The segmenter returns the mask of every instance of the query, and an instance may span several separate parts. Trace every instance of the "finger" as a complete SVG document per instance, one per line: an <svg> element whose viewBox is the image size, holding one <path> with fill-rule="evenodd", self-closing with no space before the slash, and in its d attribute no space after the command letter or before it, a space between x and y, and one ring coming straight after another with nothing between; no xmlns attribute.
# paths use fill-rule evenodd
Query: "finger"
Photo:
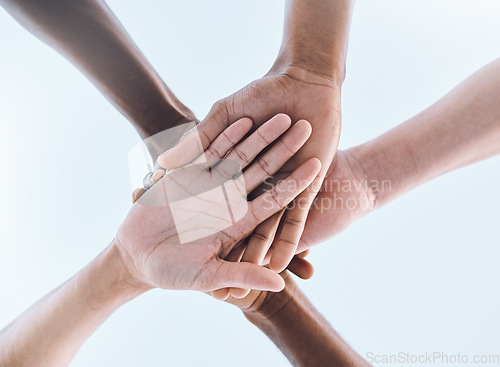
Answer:
<svg viewBox="0 0 500 367"><path fill-rule="evenodd" d="M300 120L280 139L261 157L246 170L244 176L247 192L251 192L262 183L267 184L266 180L271 177L298 151L305 143L310 136L312 131L310 123L305 120Z"/></svg>
<svg viewBox="0 0 500 367"><path fill-rule="evenodd" d="M134 203L147 191L143 188L138 188L134 190L132 194L132 203Z"/></svg>
<svg viewBox="0 0 500 367"><path fill-rule="evenodd" d="M230 288L223 288L215 290L214 290L210 292L212 297L218 300L225 301L230 295Z"/></svg>
<svg viewBox="0 0 500 367"><path fill-rule="evenodd" d="M246 246L242 243L245 241L240 241L230 252L225 258L224 260L232 262L239 262L243 255L246 250Z"/></svg>
<svg viewBox="0 0 500 367"><path fill-rule="evenodd" d="M283 214L285 210L281 210L260 224L256 228L249 238L246 250L241 260L245 262L250 262L256 264L261 265L268 250L273 240Z"/></svg>
<svg viewBox="0 0 500 367"><path fill-rule="evenodd" d="M284 114L278 114L259 127L256 131L241 143L236 146L225 159L236 162L242 169L249 165L261 151L282 135L291 125L291 121L290 117Z"/></svg>
<svg viewBox="0 0 500 367"><path fill-rule="evenodd" d="M220 134L210 145L206 150L194 163L202 163L205 159L211 165L216 163L224 158L230 149L231 149L243 139L248 132L252 129L253 125L252 120L248 118L242 118L231 125Z"/></svg>
<svg viewBox="0 0 500 367"><path fill-rule="evenodd" d="M278 292L282 290L285 285L282 277L278 274L264 267L249 263L231 262L220 260L219 268L215 271L212 279L213 281L214 288L231 287L235 287L247 289L265 290L269 291Z"/></svg>
<svg viewBox="0 0 500 367"><path fill-rule="evenodd" d="M315 195L315 191L310 188L296 198L294 204L293 208L286 211L285 216L282 222L282 229L279 236L275 240L275 246L269 264L271 269L277 272L281 272L285 269L296 253L301 235L302 235L309 210Z"/></svg>
<svg viewBox="0 0 500 367"><path fill-rule="evenodd" d="M240 241L230 252L226 257L225 260L231 262L239 262L244 252L246 247L243 243L245 241ZM219 300L226 300L229 296L232 289L240 289L238 288L223 288L212 292L213 297Z"/></svg>
<svg viewBox="0 0 500 367"><path fill-rule="evenodd" d="M238 247L233 248L226 258L225 259L226 261L235 262L239 262L241 259L243 255L246 250L246 246L242 245L237 245ZM230 295L234 297L234 294L238 295L234 298L244 298L251 291L249 290L238 288L224 288L229 290Z"/></svg>
<svg viewBox="0 0 500 367"><path fill-rule="evenodd" d="M236 288L232 287L234 288L230 288L230 294L233 298L240 299L244 298L245 297L250 293L251 289Z"/></svg>
<svg viewBox="0 0 500 367"><path fill-rule="evenodd" d="M313 181L321 169L321 163L319 159L315 158L311 158L296 169L286 179L275 186L270 190L265 192L249 203L248 212L249 219L247 225L249 226L248 230L250 231L263 221L275 213L284 208L298 195L306 189Z"/></svg>
<svg viewBox="0 0 500 367"><path fill-rule="evenodd" d="M156 171L155 171L151 177L151 179L152 185L156 184L165 174L165 171L161 169L160 169Z"/></svg>
<svg viewBox="0 0 500 367"><path fill-rule="evenodd" d="M300 278L303 279L308 279L312 277L314 273L314 268L311 263L310 263L306 260L298 256L295 256L290 263L287 268L290 271Z"/></svg>
<svg viewBox="0 0 500 367"><path fill-rule="evenodd" d="M308 249L296 255L296 257L303 258L304 258L309 254L310 250Z"/></svg>

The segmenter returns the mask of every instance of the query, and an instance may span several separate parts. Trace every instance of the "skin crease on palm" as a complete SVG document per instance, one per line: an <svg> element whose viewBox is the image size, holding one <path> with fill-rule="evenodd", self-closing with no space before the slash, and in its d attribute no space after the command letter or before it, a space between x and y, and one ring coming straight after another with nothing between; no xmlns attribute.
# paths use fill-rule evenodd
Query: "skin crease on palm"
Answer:
<svg viewBox="0 0 500 367"><path fill-rule="evenodd" d="M332 1L288 0L285 7L285 20L282 43L276 60L268 73L235 93L217 102L199 126L201 137L205 148L226 126L241 118L249 116L257 127L276 113L284 113L290 116L294 123L305 119L312 125L312 136L295 157L289 161L278 174L277 179L281 178L307 160L314 157L321 161L322 169L315 181L296 201L301 205L294 205L293 209L273 216L257 227L248 240L247 250L240 261L259 264L267 254L269 261L269 267L279 273L287 266L296 253L310 207L319 190L328 168L332 162L338 145L341 126L341 89L345 76L345 62L352 9L354 4L352 0ZM158 160L161 166L170 168L164 165L176 155L175 148ZM238 297L243 296L249 291L232 288L231 295ZM185 145L179 144L177 152L185 150ZM267 252L273 242L273 256Z"/></svg>
<svg viewBox="0 0 500 367"><path fill-rule="evenodd" d="M312 207L309 211L304 231L301 237L298 250L300 254L293 259L288 268L297 275L303 278L310 278L313 273L312 265L300 261L311 247L342 232L352 223L365 215L375 208L374 195L363 182L365 175L362 167L359 163L356 149L338 150L332 163L328 169L324 181ZM327 208L322 205L322 198L330 200L333 194L338 202L345 203L349 200L355 200L357 204L351 210L340 206ZM247 249L240 247L232 251L225 260L231 261L240 261ZM215 298L223 300L231 296L228 288L211 292ZM338 183L346 182L359 189L356 191L343 189ZM239 293L236 297L231 293L232 299L246 298L249 291ZM141 196L144 189L137 189L134 200ZM269 255L263 259L263 263L268 263ZM299 268L298 272L293 270Z"/></svg>
<svg viewBox="0 0 500 367"><path fill-rule="evenodd" d="M309 74L297 69L291 69L284 73L271 74L254 82L223 101L216 103L204 121L199 125L198 129L204 147L215 137L218 130L239 118L248 117L258 126L265 120L278 113L286 113L294 122L308 115L307 120L312 125L312 134L308 141L301 149L277 174L275 178L283 178L293 169L308 159L314 157L320 159L323 168L314 183L296 199L301 204L287 211L282 222L282 234L274 246L274 255L270 260L270 268L277 272L282 271L297 252L297 247L309 209L335 155L340 135L340 91L337 85L330 80ZM264 258L274 238L274 233L281 219L280 215L275 215L257 228L249 239L248 250L240 261L258 263ZM170 168L181 163L177 155L185 151L185 144L180 143L177 147L160 156L158 161L162 167ZM231 294L236 297L243 297L249 291L233 289ZM240 110L232 110L232 106L239 106ZM224 290L220 293L228 294L228 290ZM210 120L210 125L203 123ZM217 298L225 298L222 294Z"/></svg>
<svg viewBox="0 0 500 367"><path fill-rule="evenodd" d="M177 289L183 288L209 291L223 287L228 287L227 283L254 284L251 288L272 290L276 291L282 289L283 281L279 275L270 270L255 264L231 262L223 260L240 241L249 235L256 225L284 207L313 181L321 167L320 162L316 159L309 160L293 172L288 179L248 203L248 210L245 216L236 223L209 236L185 243L179 243L177 229L174 223L171 205L156 205L140 204L146 202L160 202L164 198L165 187L170 181L190 192L189 183L198 180L204 175L210 176L227 160L236 160L244 171L246 193L242 200L269 175L263 170L259 160L265 162L264 166L275 172L305 143L311 132L310 124L305 121L296 124L290 128L291 122L286 115L277 115L261 126L254 133L230 150L237 143L248 133L252 126L250 119L242 119L228 127L212 144L204 155L212 168L204 170L196 169L197 176L181 183L178 179L187 168L180 167L168 173L134 205L117 234L116 240L120 249L137 279L146 279L147 283L154 287ZM276 139L276 143L253 164L252 163L262 149ZM194 221L186 232L198 230L199 222ZM208 200L208 203L216 208L222 204ZM195 279L194 284L185 284L186 279ZM202 213L210 215L214 209L208 209ZM173 279L166 285L163 279ZM196 204L190 211L197 211ZM179 257L187 260L178 262ZM241 157L249 158L245 162ZM219 157L225 157L221 162Z"/></svg>
<svg viewBox="0 0 500 367"><path fill-rule="evenodd" d="M324 240L340 233L352 223L369 212L374 208L374 196L363 183L365 175L356 155L356 148L343 151L339 150L328 170L320 191L315 200L315 204L310 209L302 237L301 236L298 252L301 253ZM313 270L310 264L299 263L300 254L290 263L289 270L297 274L293 269L303 269L303 278L308 278L312 276ZM326 208L321 205L323 198L330 200L334 194L338 202L345 202L356 199L357 205L350 209L341 206ZM225 259L229 261L240 261L248 249L237 248ZM216 299L226 299L231 295L227 289L211 292ZM337 183L347 182L358 188L358 191L344 190ZM233 298L244 298L249 292L242 292L235 297L232 293ZM143 193L144 189L139 189L135 199ZM269 254L262 262L267 263L269 259Z"/></svg>
<svg viewBox="0 0 500 367"><path fill-rule="evenodd" d="M285 230L274 247L279 249L270 262L271 268L278 272L283 270L296 252L297 246L309 208L334 157L340 136L340 88L330 80L309 74L297 69L291 69L284 73L270 74L256 81L222 101L216 103L208 115L198 127L203 145L207 146L214 138L219 130L240 118L249 117L258 126L264 121L279 113L285 113L295 122L306 117L312 128L312 133L307 143L301 149L280 171L277 176L279 178L287 174L295 167L312 157L320 159L323 167L314 184L297 199L302 204L287 212L284 221ZM241 260L257 263L257 259L266 253L274 236L272 231L262 231L270 226L263 223L256 231L257 235L249 246L255 248L253 258L245 257ZM186 163L175 156L184 151L186 144L182 144L161 156L158 161L162 167L168 168ZM270 220L279 221L279 215ZM211 121L209 125L204 121Z"/></svg>
<svg viewBox="0 0 500 367"><path fill-rule="evenodd" d="M284 176L309 158L319 158L323 167L316 181L300 196L301 206L287 212L283 219L284 228L278 242L274 244L270 267L277 272L283 270L297 252L297 245L305 224L307 213L335 153L340 132L340 93L345 73L345 59L353 1L286 0L285 17L282 43L276 60L269 73L241 90L215 104L211 112L200 124L204 140L208 144L227 126L245 116L251 117L256 127L277 113L287 113L295 124L303 118L311 123L313 132L310 140L283 169L280 176ZM75 64L134 125L143 139L177 125L197 120L193 113L175 97L142 54L104 1L85 0L80 2L16 0L1 0L1 4L25 27ZM264 257L274 238L282 214L278 214L270 218L255 230L241 261L258 264ZM152 141L148 148L154 159L165 147ZM155 181L161 179L162 173L156 173ZM241 291L234 289L236 295Z"/></svg>

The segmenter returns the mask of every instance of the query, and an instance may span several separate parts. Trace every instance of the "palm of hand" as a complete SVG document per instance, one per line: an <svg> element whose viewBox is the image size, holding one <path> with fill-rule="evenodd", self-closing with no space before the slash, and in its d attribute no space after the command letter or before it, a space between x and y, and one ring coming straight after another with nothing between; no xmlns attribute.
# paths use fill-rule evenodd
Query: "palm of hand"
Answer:
<svg viewBox="0 0 500 367"><path fill-rule="evenodd" d="M237 164L219 164L218 169L210 170L207 165L199 161L171 171L139 200L132 209L118 233L117 239L126 238L122 242L136 263L137 271L144 274L149 283L157 287L179 289L204 288L206 280L203 275L217 272L217 268L207 269L207 267L216 267L221 265L215 260L220 255L225 256L236 243L236 238L244 238L251 230L243 218L247 215L248 204L242 175L235 179L231 178L241 170ZM190 259L180 263L177 259ZM230 206L232 217L227 214ZM204 269L201 273L197 276L199 269ZM192 285L193 280L199 283Z"/></svg>
<svg viewBox="0 0 500 367"><path fill-rule="evenodd" d="M118 247L127 256L131 273L139 280L150 286L173 289L193 289L206 291L227 286L244 286L257 289L280 290L284 284L282 278L270 270L252 263L235 263L222 260L238 242L250 234L258 224L283 208L310 184L320 169L319 160L312 159L299 167L284 181L268 192L262 194L250 202L246 196L263 182L267 176L277 171L305 142L310 133L310 125L306 122L296 124L290 130L290 119L284 115L278 115L271 119L241 143L237 144L248 133L252 125L250 119L242 119L229 127L205 150L194 133L188 138L191 149L197 144L202 154L192 162L172 170L143 195L133 207L118 232L116 239ZM253 165L255 157L273 141L279 138L278 142Z"/></svg>

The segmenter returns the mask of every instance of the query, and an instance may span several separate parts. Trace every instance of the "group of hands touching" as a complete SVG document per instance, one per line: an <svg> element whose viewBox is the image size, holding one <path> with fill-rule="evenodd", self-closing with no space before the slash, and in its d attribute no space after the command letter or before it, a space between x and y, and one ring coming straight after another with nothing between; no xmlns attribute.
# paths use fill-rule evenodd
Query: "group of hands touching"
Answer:
<svg viewBox="0 0 500 367"><path fill-rule="evenodd" d="M177 145L159 156L158 163L162 168L150 175L153 187L147 191L141 188L134 191L133 199L136 203L118 232L115 241L133 278L146 287L158 287L168 289L193 289L212 293L217 299L225 299L231 295L236 298L243 298L252 289L281 291L284 283L280 274L287 266L303 279L312 276L312 267L303 257L309 247L339 232L371 206L369 202L372 194L359 192L321 192L324 180L359 181L364 177L347 152L337 151L340 129L340 90L334 82L326 80L319 84L319 76L302 80L292 75L266 76L226 100L217 103L204 121L185 134ZM216 234L190 243L179 244L175 237L176 228L169 205L141 204L146 196L151 202L158 193L169 189L169 182L175 182L189 193L191 184L223 169L225 160L235 161L243 172L245 191L242 200L254 193L246 214L241 220ZM351 195L366 200L366 205L357 205L355 209L337 212L335 219L325 213L325 208L313 204L313 200L332 195ZM184 178L177 172L187 165L195 165L201 156L209 163L198 171L200 176ZM292 124L292 118L286 114L292 112L290 108L258 124L275 110L293 105L294 116L312 116L312 121L301 119ZM263 182L278 183L269 190L263 190ZM251 110L254 104L256 112L247 117L241 115ZM197 145L197 140L201 141L203 153L192 147ZM231 105L236 110L228 111L226 105ZM157 182L163 183L165 187L156 187ZM279 101L269 98L280 95ZM292 209L285 210L293 200ZM204 211L210 212L213 208L205 207ZM222 203L211 202L214 207ZM249 95L252 91L260 96Z"/></svg>
<svg viewBox="0 0 500 367"><path fill-rule="evenodd" d="M303 279L312 276L312 266L303 258L311 242L299 241L303 228L308 229L308 224L290 218L286 207L311 186L322 170L321 161L315 157L305 157L305 161L297 167L284 168L310 140L312 131L311 124L303 119L292 125L291 118L284 114L278 114L253 130L253 121L248 118L242 118L231 124L210 142L203 142L203 152L197 157L198 151L189 148L195 145L203 126L198 127L187 133L176 146L158 157L159 166L167 168L167 173L161 169L150 175L152 187L147 190L138 188L133 195L135 204L119 230L114 243L123 255L128 271L137 283L145 287L158 287L168 289L188 289L212 292L215 299L244 298L252 289L268 291L281 291L285 283L279 273L288 268ZM230 179L241 171L242 183L238 197L231 204L247 209L241 219L224 229L214 230L215 234L184 243L180 243L172 207L168 205L169 195L162 195L177 186L187 193L193 192L196 183L212 179L214 175ZM197 205L196 200L190 203L189 212L206 216L215 215L216 208L227 204L214 197L210 200L199 198L206 205ZM206 221L199 218L182 226L183 236L188 232L196 232ZM284 176L270 189L262 191L262 184L276 175ZM229 171L226 161L237 162L237 170ZM199 167L194 174L184 175L186 167ZM296 203L290 211L304 208ZM282 226L277 225L284 212ZM291 236L286 231L291 229L295 232ZM330 168L327 175L336 174ZM331 234L331 227L323 232ZM247 202L253 191L253 198Z"/></svg>
<svg viewBox="0 0 500 367"><path fill-rule="evenodd" d="M210 293L216 298L235 304L280 347L292 363L300 365L363 365L367 364L348 347L300 292L286 269L304 279L312 277L313 266L304 258L311 247L337 235L358 219L421 184L444 173L500 153L500 111L496 98L500 93L500 61L494 61L473 75L431 107L374 140L346 150L337 150L341 129L341 97L350 20L353 0L287 0L283 45L268 74L216 103L201 122L170 91L102 0L84 0L76 2L46 0L0 0L1 4L23 25L74 63L133 124L143 139L149 140L147 147L160 168L150 174L146 187L133 191L134 204L110 244L98 257L71 279L43 298L0 333L0 365L66 365L93 331L121 305L154 288L195 290ZM215 177L233 181L238 194L231 199L247 210L235 222L189 241L180 240L185 236L200 231L200 220L183 223L181 232L175 220L169 191L189 191L197 182L208 182ZM154 139L157 133L193 122L197 124L173 147L167 147ZM186 209L199 218L212 219L227 202L207 201L196 195L190 195L201 203Z"/></svg>

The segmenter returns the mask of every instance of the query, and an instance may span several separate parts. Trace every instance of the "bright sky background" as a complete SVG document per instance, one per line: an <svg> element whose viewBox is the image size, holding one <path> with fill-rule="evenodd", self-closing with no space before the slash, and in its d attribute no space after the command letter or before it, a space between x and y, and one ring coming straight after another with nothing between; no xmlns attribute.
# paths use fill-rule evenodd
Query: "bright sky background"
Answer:
<svg viewBox="0 0 500 367"><path fill-rule="evenodd" d="M500 354L498 332L500 325L500 244L499 207L500 158L497 157L436 179L354 224L345 233L315 248L309 257L316 267L315 278L299 284L337 331L362 355L369 353L427 352ZM8 323L31 304L82 268L109 243L130 206L130 188L126 155L139 139L127 122L74 67L15 23L4 11L0 10L0 260L0 327ZM494 0L358 0L354 11L343 100L343 128L341 147L346 148L372 138L421 111L474 71L500 55L500 4ZM172 90L201 118L214 102L266 73L276 55L281 41L283 1L152 1L110 0L109 4ZM239 310L199 293L175 291L153 291L122 307L86 343L71 366L287 366L287 361L267 338L244 318Z"/></svg>

